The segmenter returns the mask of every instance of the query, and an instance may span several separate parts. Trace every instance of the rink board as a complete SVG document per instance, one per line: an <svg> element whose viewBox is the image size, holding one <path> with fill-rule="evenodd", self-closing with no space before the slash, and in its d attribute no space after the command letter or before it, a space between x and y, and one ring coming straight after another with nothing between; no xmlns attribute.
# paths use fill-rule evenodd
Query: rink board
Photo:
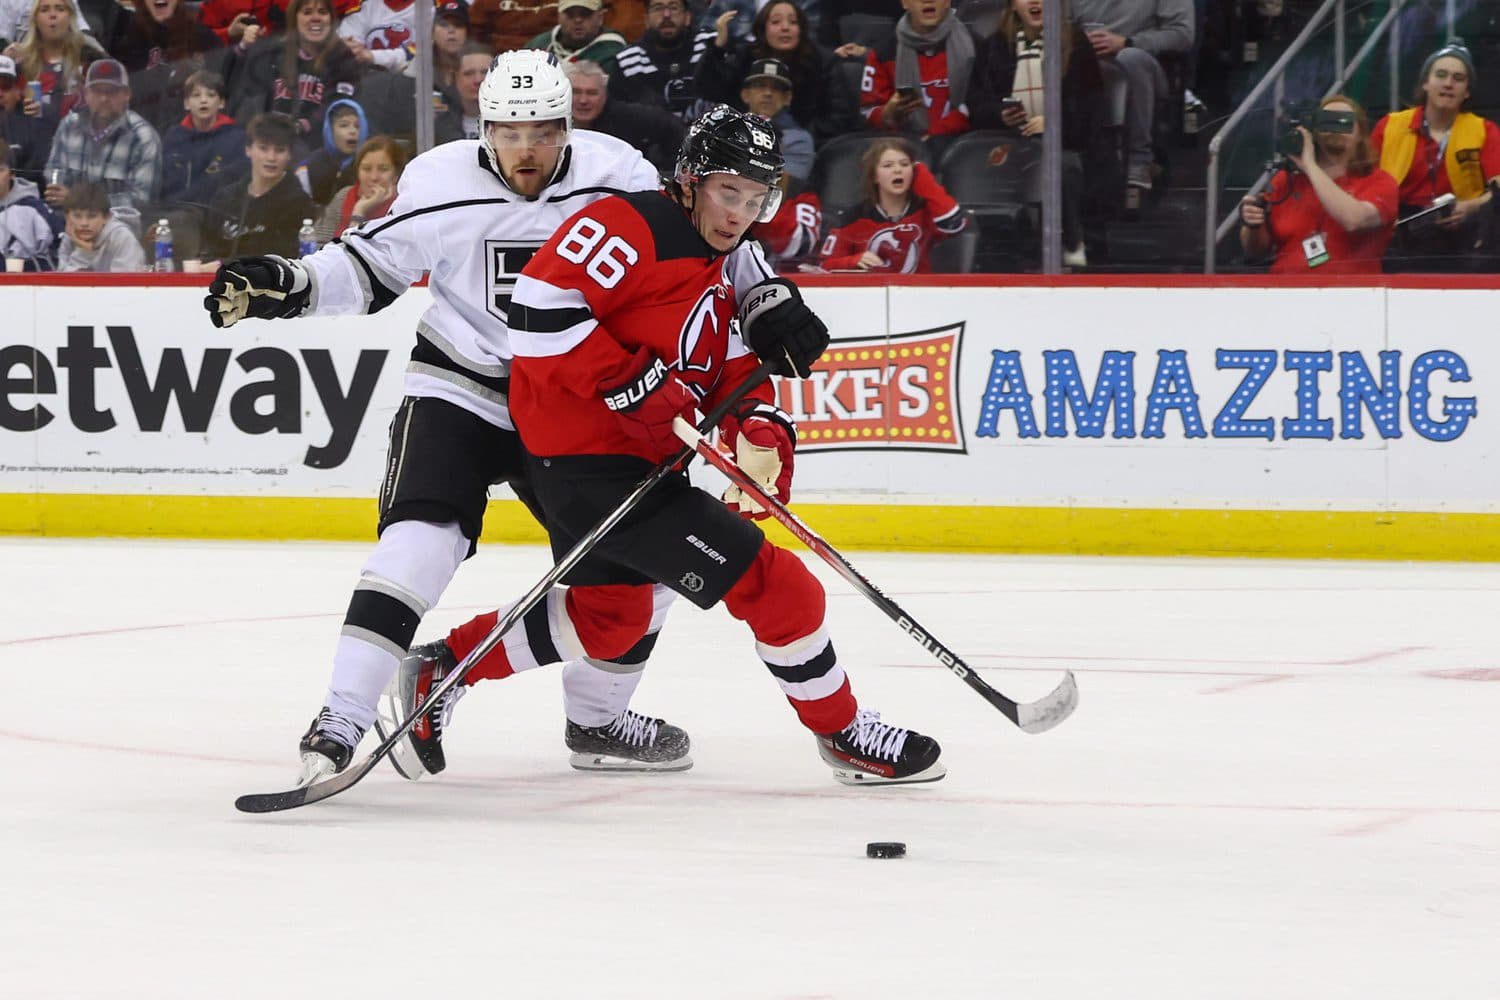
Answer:
<svg viewBox="0 0 1500 1000"><path fill-rule="evenodd" d="M1500 306L1500 284L1405 281L1373 286L1269 287L1255 279L1098 280L908 279L889 285L824 279L807 297L830 323L835 341L811 381L780 386L781 401L799 423L798 510L836 545L892 549L1147 554L1324 555L1385 558L1500 559L1500 425L1484 417L1500 363L1500 345L1486 328ZM0 284L0 528L6 533L281 538L369 538L388 425L426 289L416 289L378 316L245 324L219 332L203 320L201 278L147 285L135 278L87 288L62 278ZM491 505L486 540L539 541L541 535L520 506L501 497Z"/></svg>

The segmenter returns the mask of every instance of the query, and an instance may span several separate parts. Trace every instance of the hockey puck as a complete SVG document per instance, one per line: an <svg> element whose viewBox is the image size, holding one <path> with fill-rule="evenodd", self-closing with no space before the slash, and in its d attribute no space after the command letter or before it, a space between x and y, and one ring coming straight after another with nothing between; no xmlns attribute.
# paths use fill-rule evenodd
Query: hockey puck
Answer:
<svg viewBox="0 0 1500 1000"><path fill-rule="evenodd" d="M881 859L905 857L906 851L906 844L899 842L872 842L867 844L866 851L867 857Z"/></svg>

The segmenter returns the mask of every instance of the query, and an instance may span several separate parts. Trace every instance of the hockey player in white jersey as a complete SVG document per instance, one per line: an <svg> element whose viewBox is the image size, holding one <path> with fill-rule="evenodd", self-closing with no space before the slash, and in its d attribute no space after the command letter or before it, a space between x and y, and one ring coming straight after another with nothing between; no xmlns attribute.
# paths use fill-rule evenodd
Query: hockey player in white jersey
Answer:
<svg viewBox="0 0 1500 1000"><path fill-rule="evenodd" d="M592 201L617 193L656 189L659 176L634 148L610 136L571 130L571 85L552 55L531 49L499 55L478 92L483 138L447 143L419 156L406 168L388 216L368 222L299 262L273 256L235 259L220 267L205 303L214 324L224 328L242 319L377 313L428 272L432 303L422 316L404 382L405 397L392 422L386 472L379 494L379 543L363 567L339 637L325 703L300 743L304 784L343 770L366 731L383 713L397 723L454 664L439 642L410 652L421 670L403 670L404 687L394 678L422 617L437 601L463 560L475 551L491 483L507 482L533 511L506 397L511 356L506 317L511 293L522 267L563 221ZM650 635L617 662L575 661L563 672L566 734L575 768L678 770L691 766L686 732L627 708L671 596L662 589ZM460 686L442 707L417 724L391 757L409 779L444 769L440 739Z"/></svg>

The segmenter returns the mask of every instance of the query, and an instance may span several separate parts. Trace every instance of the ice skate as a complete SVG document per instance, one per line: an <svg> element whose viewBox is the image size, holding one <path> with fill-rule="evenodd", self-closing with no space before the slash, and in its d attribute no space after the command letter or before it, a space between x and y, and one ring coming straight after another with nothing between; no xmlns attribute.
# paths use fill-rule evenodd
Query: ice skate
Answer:
<svg viewBox="0 0 1500 1000"><path fill-rule="evenodd" d="M879 712L861 708L851 724L842 731L817 737L819 752L823 759L833 770L835 779L849 785L913 783L937 781L946 774L946 768L939 762L940 746L933 738L881 722Z"/></svg>
<svg viewBox="0 0 1500 1000"><path fill-rule="evenodd" d="M610 725L591 728L567 721L564 740L572 753L569 764L576 769L594 771L681 771L691 768L693 763L688 754L690 739L685 731L660 719L649 718L628 709Z"/></svg>
<svg viewBox="0 0 1500 1000"><path fill-rule="evenodd" d="M458 664L446 642L441 640L412 648L402 661L396 675L382 694L374 727L382 740L388 738L425 700L429 694ZM391 750L389 759L399 774L413 781L443 771L447 764L441 742L444 730L450 724L454 707L468 688L461 684L454 688L413 726Z"/></svg>
<svg viewBox="0 0 1500 1000"><path fill-rule="evenodd" d="M351 761L354 749L363 737L365 730L343 716L323 707L299 742L302 769L296 787L303 787L343 771Z"/></svg>

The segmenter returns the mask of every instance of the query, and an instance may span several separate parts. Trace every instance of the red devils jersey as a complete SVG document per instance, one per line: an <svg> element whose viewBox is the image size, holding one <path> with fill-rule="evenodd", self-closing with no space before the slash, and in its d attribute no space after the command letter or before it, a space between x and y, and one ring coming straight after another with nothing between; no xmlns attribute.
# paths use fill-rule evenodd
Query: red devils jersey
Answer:
<svg viewBox="0 0 1500 1000"><path fill-rule="evenodd" d="M865 202L828 234L821 251L821 265L828 270L860 270L860 259L866 251L874 253L882 263L867 269L873 273L924 273L930 270L928 257L932 246L938 241L964 229L967 221L956 201L936 179L925 164L918 162L913 165L909 204L906 213L898 218L890 218L874 204Z"/></svg>
<svg viewBox="0 0 1500 1000"><path fill-rule="evenodd" d="M536 456L630 454L656 462L664 458L624 432L620 417L604 406L604 391L620 386L644 368L642 349L668 363L703 400L705 411L758 364L732 325L741 297L773 274L757 244L748 240L726 255L717 253L702 239L684 211L668 197L656 191L604 198L571 217L525 266L516 285L509 314L510 342L514 355L510 376L510 413L527 449ZM773 392L768 383L751 395L771 402Z"/></svg>
<svg viewBox="0 0 1500 1000"><path fill-rule="evenodd" d="M947 135L965 132L970 128L967 105L953 107L950 100L950 81L945 47L939 46L930 53L918 52L917 56L923 101L928 111L930 135ZM895 93L895 65L897 44L893 35L883 43L868 51L861 86L861 111L872 128L884 128L884 106ZM967 30L962 23L952 25L954 30Z"/></svg>
<svg viewBox="0 0 1500 1000"><path fill-rule="evenodd" d="M763 244L770 262L779 265L784 261L789 262L811 257L816 252L822 225L821 203L816 192L808 191L792 199L784 200L772 220L752 226L751 234Z"/></svg>

